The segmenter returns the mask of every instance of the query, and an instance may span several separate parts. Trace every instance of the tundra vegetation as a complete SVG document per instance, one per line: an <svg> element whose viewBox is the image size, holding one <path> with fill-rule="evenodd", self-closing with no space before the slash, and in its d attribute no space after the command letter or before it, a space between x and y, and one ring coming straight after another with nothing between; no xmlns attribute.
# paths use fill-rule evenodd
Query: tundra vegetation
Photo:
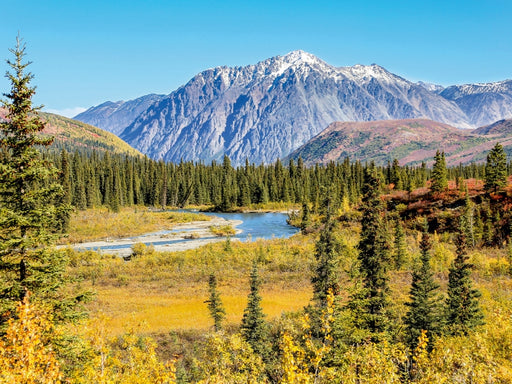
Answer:
<svg viewBox="0 0 512 384"><path fill-rule="evenodd" d="M4 105L10 113L1 125L0 188L0 326L0 383L70 382L75 383L418 383L512 383L512 188L507 180L511 167L497 144L485 163L446 169L442 153L437 154L434 171L423 164L416 167L401 166L395 162L382 166L348 161L307 168L300 163L232 167L227 157L221 164L167 164L144 158L93 152L55 153L36 146L47 142L36 134L42 128L31 102L30 74L25 74L24 46L17 44L10 79L13 86ZM57 239L91 239L114 235L133 234L139 224L161 227L196 218L172 213L161 208L190 204L203 205L217 209L294 208L288 221L302 230L290 239L259 240L252 242L220 242L181 252L156 252L152 247L138 246L130 261L97 252L54 248Z"/></svg>

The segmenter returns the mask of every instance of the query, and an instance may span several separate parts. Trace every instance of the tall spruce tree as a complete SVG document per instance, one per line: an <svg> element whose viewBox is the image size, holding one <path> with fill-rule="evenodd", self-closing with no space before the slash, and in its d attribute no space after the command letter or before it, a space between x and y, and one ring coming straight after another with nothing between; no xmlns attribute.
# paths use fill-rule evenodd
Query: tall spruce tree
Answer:
<svg viewBox="0 0 512 384"><path fill-rule="evenodd" d="M325 308L327 304L327 297L330 292L335 295L339 294L340 288L339 284L338 259L339 244L334 233L334 224L329 213L325 220L323 232L321 231L320 237L316 244L315 251L316 265L315 272L312 278L313 290L314 294L313 298L316 302L318 307Z"/></svg>
<svg viewBox="0 0 512 384"><path fill-rule="evenodd" d="M257 262L254 260L250 276L250 292L248 296L248 302L243 315L241 327L241 332L243 337L251 346L255 352L264 358L267 356L269 350L268 343L267 324L265 320L265 315L262 310L261 303L262 298L260 294L261 280L259 276Z"/></svg>
<svg viewBox="0 0 512 384"><path fill-rule="evenodd" d="M435 193L436 192L440 192L445 191L448 187L447 174L447 170L446 165L445 156L444 152L440 152L438 149L434 158L434 162L431 179L431 191Z"/></svg>
<svg viewBox="0 0 512 384"><path fill-rule="evenodd" d="M7 112L5 120L0 125L0 324L4 322L15 313L14 308L16 302L23 299L28 291L32 292L32 301L43 301L53 314L54 321L65 320L74 313L71 309L76 301L64 295L61 289L64 279L65 258L61 252L52 251L48 248L54 241L69 211L68 205L64 203L62 186L58 182L58 173L55 167L43 159L35 146L46 146L52 142L52 138L39 136L45 125L37 115L38 108L32 106L32 98L36 89L30 85L33 75L24 71L31 62L24 62L25 46L18 36L16 47L10 51L14 56L14 61L6 60L12 71L5 74L11 84L11 92L3 95L8 99L1 101Z"/></svg>
<svg viewBox="0 0 512 384"><path fill-rule="evenodd" d="M473 267L468 261L468 257L466 251L466 240L463 232L461 230L456 239L456 257L452 265L449 270L448 283L448 294L446 302L446 320L448 331L452 334L466 334L477 326L483 324L483 315L479 305L478 299L481 295L479 291L472 288L471 271Z"/></svg>
<svg viewBox="0 0 512 384"><path fill-rule="evenodd" d="M502 145L500 143L496 143L496 144L487 155L487 159L485 167L485 178L484 189L488 192L492 191L497 192L497 190L506 186L507 172L507 158Z"/></svg>
<svg viewBox="0 0 512 384"><path fill-rule="evenodd" d="M357 311L361 317L358 321L361 327L369 331L372 335L372 339L378 341L389 328L389 315L388 311L389 301L389 280L388 271L390 262L389 241L383 221L383 204L380 198L380 181L374 167L368 167L364 174L361 236L357 247L359 252L358 258L360 272L363 282L363 290L353 297L349 307L358 307Z"/></svg>
<svg viewBox="0 0 512 384"><path fill-rule="evenodd" d="M211 316L214 322L214 327L215 333L222 329L222 323L225 317L225 310L223 306L221 301L220 296L217 290L217 280L215 274L211 274L209 277L209 299L204 302L208 304L208 308Z"/></svg>
<svg viewBox="0 0 512 384"><path fill-rule="evenodd" d="M406 304L409 308L404 321L407 329L407 343L413 349L415 348L422 330L427 331L427 335L430 340L441 331L441 298L439 294L439 285L434 280L434 274L430 265L430 254L431 244L428 233L425 231L422 236L420 247L421 252L419 265L414 271L412 277L412 283L410 293L410 297L411 301Z"/></svg>

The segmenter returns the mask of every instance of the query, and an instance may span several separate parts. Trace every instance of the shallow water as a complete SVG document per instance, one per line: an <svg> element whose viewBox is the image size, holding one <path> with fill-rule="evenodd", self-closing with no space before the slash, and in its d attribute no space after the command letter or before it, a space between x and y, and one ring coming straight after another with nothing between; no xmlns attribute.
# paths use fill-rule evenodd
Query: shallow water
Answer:
<svg viewBox="0 0 512 384"><path fill-rule="evenodd" d="M287 238L297 233L299 229L289 225L286 221L288 217L287 214L281 213L220 213L202 212L202 214L220 217L229 220L240 220L244 223L237 225L235 229L243 231L231 237L244 241L254 241L258 239ZM107 250L118 250L131 248L133 244L119 244L99 247L83 247L80 249ZM150 242L143 242L147 245L168 245L187 242L193 239L176 239L162 240ZM185 232L193 232L198 228L188 228L186 229L179 229L155 232L140 236L139 237ZM218 237L213 236L200 239L218 239ZM194 212L191 210L178 210L181 212Z"/></svg>
<svg viewBox="0 0 512 384"><path fill-rule="evenodd" d="M297 233L299 229L289 225L286 221L288 217L287 214L281 213L202 213L203 214L213 216L221 217L227 220L240 220L244 222L236 227L236 228L243 231L233 237L244 241L248 239L255 240L259 238L265 239L278 238L287 238Z"/></svg>

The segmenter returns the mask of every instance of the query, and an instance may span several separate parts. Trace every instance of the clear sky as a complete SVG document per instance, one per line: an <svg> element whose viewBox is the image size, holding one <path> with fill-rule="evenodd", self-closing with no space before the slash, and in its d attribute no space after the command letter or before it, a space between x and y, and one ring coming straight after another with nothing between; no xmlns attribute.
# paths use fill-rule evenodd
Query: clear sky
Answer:
<svg viewBox="0 0 512 384"><path fill-rule="evenodd" d="M217 66L243 66L299 49L312 53L333 66L376 63L394 73L413 81L421 80L446 85L479 82L490 82L512 78L512 0L403 0L360 0L356 1L334 0L262 0L258 1L156 0L121 1L99 0L21 0L17 1L2 1L0 29L0 58L8 59L18 31L25 41L37 92L34 102L45 105L45 109L66 115L74 115L77 108L88 108L108 100L127 100L150 93L168 94L182 85L200 71ZM9 90L7 79L0 77L0 89L3 94ZM5 73L7 66L2 60L0 70Z"/></svg>

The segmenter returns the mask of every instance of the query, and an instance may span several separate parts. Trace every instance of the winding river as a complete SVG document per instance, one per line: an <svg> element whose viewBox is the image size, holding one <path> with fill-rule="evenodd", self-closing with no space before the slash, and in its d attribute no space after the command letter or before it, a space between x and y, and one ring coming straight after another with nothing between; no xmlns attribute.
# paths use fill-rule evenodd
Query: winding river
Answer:
<svg viewBox="0 0 512 384"><path fill-rule="evenodd" d="M120 239L109 242L84 243L76 246L77 249L88 250L94 250L126 256L130 254L132 245L137 242L141 242L147 245L153 245L158 250L166 250L170 251L194 248L198 247L213 241L221 241L225 238L220 238L210 234L206 236L186 238L185 234L205 231L210 224L203 222L196 227L192 225L185 228L179 227L173 230L167 230L154 233L150 233L132 238ZM229 222L236 222L237 234L231 237L243 241L254 241L258 239L287 238L297 233L299 230L287 223L288 214L282 213L218 213L202 212L202 214L226 220ZM191 211L187 210L179 210L182 211ZM176 236L179 234L183 236Z"/></svg>

